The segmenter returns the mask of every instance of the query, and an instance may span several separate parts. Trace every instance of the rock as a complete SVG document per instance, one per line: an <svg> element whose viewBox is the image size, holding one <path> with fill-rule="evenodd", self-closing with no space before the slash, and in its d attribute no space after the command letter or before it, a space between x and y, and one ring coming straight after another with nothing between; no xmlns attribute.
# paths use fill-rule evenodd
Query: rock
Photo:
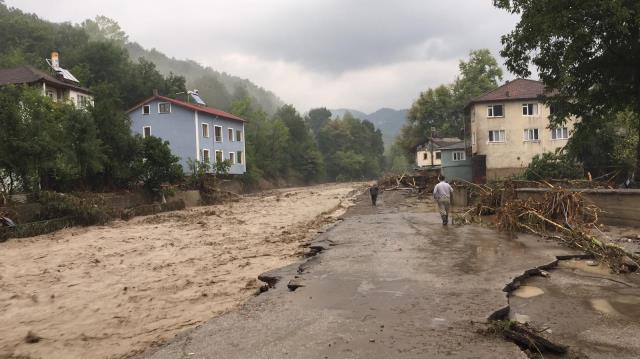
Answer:
<svg viewBox="0 0 640 359"><path fill-rule="evenodd" d="M598 262L597 262L593 260L590 260L586 261L586 264L589 266L598 266Z"/></svg>
<svg viewBox="0 0 640 359"><path fill-rule="evenodd" d="M287 286L290 291L294 291L301 287L305 287L304 286L299 280L293 279L292 280L291 279L287 285Z"/></svg>
<svg viewBox="0 0 640 359"><path fill-rule="evenodd" d="M43 338L37 335L31 331L28 331L28 332L24 340L25 340L25 342L30 344L37 343L43 339Z"/></svg>
<svg viewBox="0 0 640 359"><path fill-rule="evenodd" d="M375 341L375 339L374 338L370 338L369 341L369 342L374 343Z"/></svg>

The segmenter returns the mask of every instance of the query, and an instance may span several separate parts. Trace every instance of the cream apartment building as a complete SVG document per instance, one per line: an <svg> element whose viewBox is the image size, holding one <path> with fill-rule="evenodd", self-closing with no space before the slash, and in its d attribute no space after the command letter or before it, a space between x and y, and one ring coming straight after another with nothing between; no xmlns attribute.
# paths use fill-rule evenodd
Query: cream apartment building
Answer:
<svg viewBox="0 0 640 359"><path fill-rule="evenodd" d="M494 90L472 100L467 106L466 132L471 144L472 161L474 170L474 180L480 178L491 179L507 177L522 172L535 155L553 151L566 145L573 129L574 120L569 121L562 127L549 129L549 121L550 109L539 100L545 92L543 82L525 79L515 79Z"/></svg>

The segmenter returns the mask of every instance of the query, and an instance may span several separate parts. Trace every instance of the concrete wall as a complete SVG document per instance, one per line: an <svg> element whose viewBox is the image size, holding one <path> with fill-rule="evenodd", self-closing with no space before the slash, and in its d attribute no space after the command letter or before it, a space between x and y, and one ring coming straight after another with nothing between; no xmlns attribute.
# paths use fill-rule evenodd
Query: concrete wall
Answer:
<svg viewBox="0 0 640 359"><path fill-rule="evenodd" d="M151 135L169 141L172 152L181 159L180 163L185 171L189 171L188 160L203 160L203 150L209 150L209 155L212 163L215 162L216 151L222 151L224 161L228 160L232 151L235 157L229 173L234 174L241 174L246 172L245 140L244 123L219 117L185 108L175 104L171 104L171 112L167 114L158 113L158 104L163 101L154 100L147 103L150 107L150 114L146 115L142 112L143 105L129 113L132 133L143 135L145 126L151 126ZM222 130L222 138L217 141L215 135L215 126L220 126ZM201 127L203 123L209 124L209 136L205 137ZM233 130L233 140L229 141L228 132L229 128ZM237 140L236 130L241 131L241 139ZM242 158L238 161L238 151Z"/></svg>
<svg viewBox="0 0 640 359"><path fill-rule="evenodd" d="M442 150L442 163L441 172L447 179L449 182L455 178L463 179L467 181L472 181L472 175L471 158L468 156L466 156L465 160L459 161L453 161L453 152L465 152L464 149L460 149L456 150Z"/></svg>
<svg viewBox="0 0 640 359"><path fill-rule="evenodd" d="M568 140L553 140L551 131L547 127L549 123L549 108L535 100L517 100L492 103L481 103L472 105L470 112L472 154L486 155L487 177L490 169L514 169L526 167L535 155L553 151L566 145ZM489 143L489 130L505 130L505 141L500 143ZM493 104L502 104L504 113L503 117L488 117L487 107ZM534 116L526 116L522 114L522 105L529 103L538 104L538 114ZM538 129L539 141L524 141L524 129ZM570 133L573 128L574 119L565 125Z"/></svg>
<svg viewBox="0 0 640 359"><path fill-rule="evenodd" d="M605 224L640 227L640 190L636 189L576 189L572 191L582 192L585 198L600 208L603 212L600 217L601 222ZM518 198L522 198L533 197L539 199L549 190L542 188L523 188L516 190Z"/></svg>

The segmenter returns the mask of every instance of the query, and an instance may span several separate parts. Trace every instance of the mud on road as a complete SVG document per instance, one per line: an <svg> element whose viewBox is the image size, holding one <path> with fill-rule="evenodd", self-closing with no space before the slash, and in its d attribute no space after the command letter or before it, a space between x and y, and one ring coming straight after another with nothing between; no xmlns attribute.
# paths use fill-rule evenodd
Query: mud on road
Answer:
<svg viewBox="0 0 640 359"><path fill-rule="evenodd" d="M233 308L255 294L260 285L256 278L260 273L298 261L305 243L352 205L354 196L362 191L363 183L318 186L275 191L242 198L239 202L195 208L133 219L129 222L118 221L108 226L68 229L49 235L9 241L0 245L0 358L115 358L126 357ZM36 343L24 342L29 331L42 339Z"/></svg>

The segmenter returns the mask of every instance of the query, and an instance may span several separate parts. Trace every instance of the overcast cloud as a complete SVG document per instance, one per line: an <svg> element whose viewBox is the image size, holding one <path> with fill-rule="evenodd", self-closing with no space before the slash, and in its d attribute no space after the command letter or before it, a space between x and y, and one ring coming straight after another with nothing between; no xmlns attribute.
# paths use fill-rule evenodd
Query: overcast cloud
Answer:
<svg viewBox="0 0 640 359"><path fill-rule="evenodd" d="M518 18L492 7L492 0L303 0L170 1L132 0L99 1L89 0L58 0L54 3L41 0L6 0L6 4L57 22L68 21L74 24L101 14L115 19L128 34L130 39L147 48L154 47L172 57L195 60L214 69L249 79L273 92L302 111L318 106L355 108L364 111L373 111L381 107L408 108L420 92L428 87L451 81L456 76L458 61L466 57L471 49L488 48L497 56L500 48L500 36L513 28Z"/></svg>

